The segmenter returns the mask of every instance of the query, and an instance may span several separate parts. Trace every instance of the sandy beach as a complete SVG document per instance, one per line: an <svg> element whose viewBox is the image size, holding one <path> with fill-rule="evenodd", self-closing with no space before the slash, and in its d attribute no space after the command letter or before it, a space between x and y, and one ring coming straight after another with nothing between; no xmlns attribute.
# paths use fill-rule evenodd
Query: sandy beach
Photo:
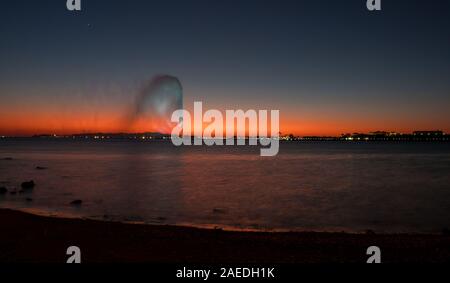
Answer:
<svg viewBox="0 0 450 283"><path fill-rule="evenodd" d="M6 209L0 209L0 221L2 229L0 236L0 262L7 263L22 262L61 263L66 261L65 250L72 245L80 246L82 253L82 261L86 263L102 263L129 262L144 263L148 262L161 263L323 263L347 262L362 263L367 260L366 251L367 247L375 245L382 249L382 262L447 262L450 258L450 235L411 235L403 234L381 235L369 233L364 234L296 232L288 233L253 232L234 232L183 227L131 224L78 219L69 219L44 217Z"/></svg>

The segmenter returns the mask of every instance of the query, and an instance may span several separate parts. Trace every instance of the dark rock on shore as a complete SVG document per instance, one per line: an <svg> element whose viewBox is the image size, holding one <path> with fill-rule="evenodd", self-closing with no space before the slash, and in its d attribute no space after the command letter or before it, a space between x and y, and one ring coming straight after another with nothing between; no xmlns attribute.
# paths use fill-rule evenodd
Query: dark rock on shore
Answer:
<svg viewBox="0 0 450 283"><path fill-rule="evenodd" d="M28 202L32 202L34 200L31 198L26 198L25 200Z"/></svg>
<svg viewBox="0 0 450 283"><path fill-rule="evenodd" d="M82 204L82 200L75 200L71 202L70 203L70 204L76 206L80 206Z"/></svg>
<svg viewBox="0 0 450 283"><path fill-rule="evenodd" d="M47 167L37 166L34 168L37 170L44 170L49 169Z"/></svg>
<svg viewBox="0 0 450 283"><path fill-rule="evenodd" d="M22 182L21 187L23 188L21 189L28 190L33 189L35 186L35 184L33 180L26 182Z"/></svg>
<svg viewBox="0 0 450 283"><path fill-rule="evenodd" d="M0 187L0 195L6 194L8 191L6 187Z"/></svg>
<svg viewBox="0 0 450 283"><path fill-rule="evenodd" d="M4 158L3 159L3 160L10 161L11 161L14 159L10 157L6 157Z"/></svg>

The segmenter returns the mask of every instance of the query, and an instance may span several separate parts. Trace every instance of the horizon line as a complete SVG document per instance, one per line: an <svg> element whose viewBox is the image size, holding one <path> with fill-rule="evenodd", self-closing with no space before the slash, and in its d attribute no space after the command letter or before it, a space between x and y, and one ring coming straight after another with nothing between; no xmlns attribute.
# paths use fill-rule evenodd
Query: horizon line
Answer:
<svg viewBox="0 0 450 283"><path fill-rule="evenodd" d="M82 133L60 134L50 134L46 133L27 135L4 135L0 134L0 138L22 138L57 137L69 137L92 136L97 136L105 138L105 136L115 136L119 135L128 136L171 136L171 134L167 134L159 132L153 132L94 132ZM291 133L285 134L279 133L278 137L289 137L298 138L305 137L328 138L338 138L347 136L366 135L392 135L390 136L399 135L413 135L416 133L433 133L441 135L448 135L445 131L436 129L438 130L415 130L408 132L404 132L388 131L380 130L368 132L364 132L342 133L339 135L295 135ZM234 138L259 138L259 136L240 136L234 135ZM194 138L197 136L191 135L186 135ZM226 135L224 135L222 139L226 139Z"/></svg>

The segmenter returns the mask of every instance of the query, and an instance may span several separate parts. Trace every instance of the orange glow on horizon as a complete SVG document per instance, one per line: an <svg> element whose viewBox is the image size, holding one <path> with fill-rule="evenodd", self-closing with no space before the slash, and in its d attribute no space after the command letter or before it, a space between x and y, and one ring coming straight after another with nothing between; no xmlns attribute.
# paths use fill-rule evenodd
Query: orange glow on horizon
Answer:
<svg viewBox="0 0 450 283"><path fill-rule="evenodd" d="M166 121L147 119L133 119L129 113L122 108L104 108L95 113L91 108L74 111L78 107L62 108L43 106L36 103L32 106L30 101L28 105L13 105L9 108L4 105L0 106L0 135L11 136L27 136L43 134L51 134L64 135L90 133L129 133L158 132L166 134L170 134L173 125L168 125ZM344 133L369 132L381 130L407 133L417 130L441 130L448 133L450 129L449 125L443 121L424 120L419 117L413 119L396 121L386 119L382 117L370 117L366 116L361 118L342 115L322 115L311 113L288 111L280 110L280 131L282 135L310 136L338 136ZM204 123L202 128L204 129L210 124ZM192 108L187 110L193 115ZM225 111L222 112L225 120Z"/></svg>
<svg viewBox="0 0 450 283"><path fill-rule="evenodd" d="M40 134L51 134L64 135L88 133L129 133L152 132L160 132L166 134L170 134L171 128L164 121L150 120L144 120L132 121L112 111L90 116L86 113L75 116L49 112L44 113L2 113L0 117L0 135L11 136L28 136ZM321 136L338 136L343 133L366 132L370 132L379 130L394 131L407 133L416 130L426 129L437 130L438 128L427 125L418 123L414 126L401 124L391 125L382 125L373 121L363 120L351 121L347 121L343 119L326 120L307 118L294 118L280 116L280 131L282 135L286 135L290 134L302 136L312 135ZM449 128L438 129L449 132ZM210 124L204 123L203 130Z"/></svg>

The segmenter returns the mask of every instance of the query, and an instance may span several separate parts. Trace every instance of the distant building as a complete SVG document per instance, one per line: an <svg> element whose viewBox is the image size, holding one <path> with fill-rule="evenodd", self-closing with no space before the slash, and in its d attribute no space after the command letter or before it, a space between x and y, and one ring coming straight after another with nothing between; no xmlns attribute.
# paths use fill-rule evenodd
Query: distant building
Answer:
<svg viewBox="0 0 450 283"><path fill-rule="evenodd" d="M380 136L387 136L389 133L385 131L374 131L376 132L372 132L368 133L371 135Z"/></svg>
<svg viewBox="0 0 450 283"><path fill-rule="evenodd" d="M442 136L444 135L443 131L437 130L435 131L414 131L413 134L415 136Z"/></svg>
<svg viewBox="0 0 450 283"><path fill-rule="evenodd" d="M395 136L402 135L402 133L393 132L381 131L376 131L374 132L370 132L369 135L376 136Z"/></svg>

